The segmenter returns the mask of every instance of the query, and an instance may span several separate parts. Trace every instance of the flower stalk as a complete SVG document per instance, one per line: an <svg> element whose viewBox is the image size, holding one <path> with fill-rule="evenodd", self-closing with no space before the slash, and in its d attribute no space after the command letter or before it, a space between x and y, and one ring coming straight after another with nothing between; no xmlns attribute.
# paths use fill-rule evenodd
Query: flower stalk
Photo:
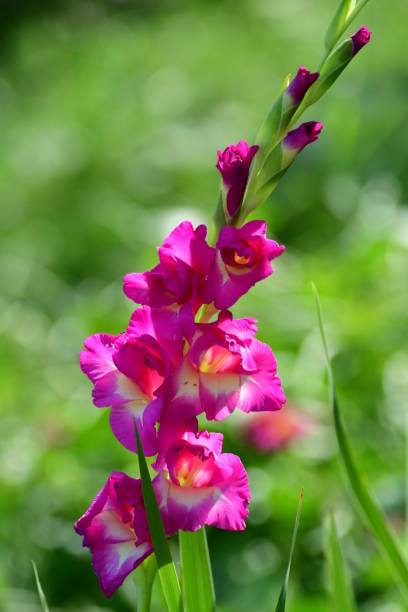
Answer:
<svg viewBox="0 0 408 612"><path fill-rule="evenodd" d="M126 273L123 288L126 297L137 305L124 332L114 335L98 333L86 338L79 365L93 385L92 397L96 408L109 408L112 433L127 450L138 454L140 480L114 471L74 528L91 552L101 588L108 598L140 564L145 577L140 606L144 612L150 607L152 585L157 569L168 610L210 612L215 609L215 596L205 531L205 525L233 531L246 529L250 492L247 474L239 456L223 451L223 434L200 429L200 416L216 424L238 410L246 414L281 410L286 400L272 347L257 339L257 321L250 317L235 319L230 309L254 286L274 273L272 262L283 254L285 247L268 238L265 220L247 220L248 216L270 196L302 150L318 139L323 125L316 120L294 125L305 109L323 96L352 59L370 39L370 32L364 27L335 47L343 32L366 1L343 0L327 32L325 57L317 73L301 65L293 79L287 78L278 97L270 109L252 145L243 140L219 150L216 167L221 175L221 185L209 238L206 226L183 221L167 236L158 250L158 263L150 271ZM182 564L182 592L168 545L168 539L179 533ZM297 516L285 583L277 609L284 610L291 559L298 523ZM153 458L151 479L145 456Z"/></svg>

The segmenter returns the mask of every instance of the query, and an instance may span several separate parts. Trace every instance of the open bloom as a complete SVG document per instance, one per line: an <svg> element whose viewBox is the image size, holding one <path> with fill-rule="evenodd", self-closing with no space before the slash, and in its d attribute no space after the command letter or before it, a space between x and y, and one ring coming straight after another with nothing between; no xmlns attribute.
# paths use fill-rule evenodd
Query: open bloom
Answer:
<svg viewBox="0 0 408 612"><path fill-rule="evenodd" d="M124 278L124 292L129 298L138 303L150 306L152 310L152 317L157 331L161 336L176 339L176 333L184 331L188 334L188 330L193 321L194 314L202 304L202 287L206 276L215 256L215 250L207 245L205 238L207 230L205 226L200 224L195 231L190 221L184 221L172 231L170 235L164 241L163 246L158 248L159 264L148 272L127 274ZM169 314L172 319L169 323Z"/></svg>
<svg viewBox="0 0 408 612"><path fill-rule="evenodd" d="M165 460L169 478L161 471L152 482L154 487L167 533L179 530L196 531L206 524L229 530L241 530L245 528L245 520L248 514L247 508L250 498L250 494L246 472L239 458L232 454L222 452L222 435L203 432L197 434L193 432L186 432L182 439L174 439L170 429L167 434L171 437L166 446Z"/></svg>
<svg viewBox="0 0 408 612"><path fill-rule="evenodd" d="M136 418L144 451L147 456L157 453L155 424L158 420L162 404L160 389L168 373L171 359L177 360L177 344L171 345L164 343L156 335L149 306L136 309L126 332L117 336L112 336L105 334L96 334L87 338L84 344L85 348L80 355L81 369L94 384L93 395L94 404L98 407L111 407L110 422L114 435L128 449L136 452L136 443L134 429L134 419Z"/></svg>
<svg viewBox="0 0 408 612"><path fill-rule="evenodd" d="M204 288L204 296L207 303L213 302L217 309L222 310L230 307L257 282L272 274L273 270L270 261L278 256L284 251L284 247L272 240L266 238L266 222L255 220L247 223L243 226L238 228L232 226L224 227L220 232L217 246L216 261L209 271L207 281Z"/></svg>
<svg viewBox="0 0 408 612"><path fill-rule="evenodd" d="M218 150L218 161L216 165L222 176L224 191L225 189L226 209L227 217L233 218L239 210L242 202L248 179L250 167L253 159L259 148L257 145L249 146L245 140L241 140L235 145L230 144L224 151Z"/></svg>
<svg viewBox="0 0 408 612"><path fill-rule="evenodd" d="M308 69L303 66L300 66L296 75L289 84L285 92L284 97L286 104L292 107L294 106L298 106L303 99L307 91L317 79L320 73L311 73Z"/></svg>
<svg viewBox="0 0 408 612"><path fill-rule="evenodd" d="M134 479L121 472L113 472L86 512L75 524L75 529L77 533L83 536L83 546L89 547L92 554L92 562L95 572L98 576L101 589L107 597L111 596L129 574L149 555L153 552L144 504L140 479Z"/></svg>
<svg viewBox="0 0 408 612"><path fill-rule="evenodd" d="M362 26L361 28L350 37L352 41L353 45L353 51L352 53L353 57L359 52L361 48L365 46L370 40L371 36L371 33L366 26Z"/></svg>
<svg viewBox="0 0 408 612"><path fill-rule="evenodd" d="M208 420L219 420L227 417L237 408L245 412L279 410L285 402L285 398L280 379L277 375L277 364L273 353L268 345L255 339L256 323L254 319L232 319L231 313L225 311L220 314L218 322L207 324L199 324L192 343L181 364L173 368L166 382L165 394L166 402L164 413L183 413L190 416L196 415L204 410Z"/></svg>

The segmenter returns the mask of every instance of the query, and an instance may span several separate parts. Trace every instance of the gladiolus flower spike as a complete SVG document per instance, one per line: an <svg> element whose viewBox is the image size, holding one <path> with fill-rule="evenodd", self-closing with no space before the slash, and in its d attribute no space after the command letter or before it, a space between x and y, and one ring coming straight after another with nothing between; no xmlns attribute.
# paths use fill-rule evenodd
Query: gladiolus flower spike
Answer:
<svg viewBox="0 0 408 612"><path fill-rule="evenodd" d="M75 524L75 529L91 552L93 565L103 592L108 598L118 589L128 575L162 543L180 530L194 532L206 525L234 531L245 529L250 493L246 471L239 457L223 450L223 435L215 432L200 431L197 416L202 415L214 423L227 418L236 410L252 413L279 411L286 402L275 356L270 347L256 338L257 322L252 318L235 318L229 309L255 285L273 274L272 260L283 254L284 247L268 237L264 220L245 221L247 214L266 199L300 152L319 137L323 125L312 120L290 129L304 107L321 97L351 60L370 39L371 34L365 26L334 50L323 64L320 75L301 66L292 80L288 80L260 130L256 143L251 146L244 140L219 151L217 166L222 178L222 194L215 218L212 242L207 242L207 227L184 221L173 230L158 249L158 264L150 271L132 272L124 276L124 294L137 305L125 330L117 334L95 333L86 339L80 355L80 367L93 385L92 398L96 408L110 408L110 427L118 442L131 452L139 454L142 480L132 478L121 472L113 472L85 513ZM152 519L148 509L154 507L162 535L151 534ZM154 479L150 481L144 455L153 457Z"/></svg>
<svg viewBox="0 0 408 612"><path fill-rule="evenodd" d="M80 358L81 368L93 384L93 400L96 407L110 407L110 425L117 440L130 451L137 452L134 427L136 421L144 454L157 457L153 466L157 473L153 483L167 535L175 534L178 530L195 531L207 524L230 530L244 530L250 494L246 472L238 456L222 452L222 434L198 432L197 416L204 412L208 420L225 419L237 408L246 413L279 410L286 401L271 347L256 339L257 326L254 318L235 319L228 309L255 284L274 273L270 261L284 252L284 247L266 237L266 224L262 221L251 221L240 228L224 227L214 248L207 244L205 226L194 229L190 222L184 222L174 229L158 250L159 263L151 272L127 274L124 279L124 294L143 305L133 312L127 329L119 335L96 334L87 338ZM93 565L105 595L110 596L130 573L153 551L140 482L120 473L114 473L75 527L93 556ZM210 305L219 313L215 321L197 322L197 312Z"/></svg>

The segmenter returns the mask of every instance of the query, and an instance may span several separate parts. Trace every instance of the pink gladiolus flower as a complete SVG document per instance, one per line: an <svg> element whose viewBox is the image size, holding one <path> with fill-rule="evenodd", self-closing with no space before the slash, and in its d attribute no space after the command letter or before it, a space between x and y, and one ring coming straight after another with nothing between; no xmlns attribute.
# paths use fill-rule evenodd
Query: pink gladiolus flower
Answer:
<svg viewBox="0 0 408 612"><path fill-rule="evenodd" d="M186 433L183 439L169 443L165 457L166 465L170 478L166 478L163 472L158 473L153 483L167 533L173 532L179 529L190 531L196 531L204 525L210 525L229 530L245 530L245 520L249 514L247 508L250 498L250 494L246 472L239 458L232 454L221 452L222 442L222 435L202 432L200 434Z"/></svg>
<svg viewBox="0 0 408 612"><path fill-rule="evenodd" d="M284 251L284 247L279 245L274 241L266 238L266 222L254 220L247 223L242 227L238 228L230 226L223 228L220 232L217 244L217 254L215 264L210 268L206 284L204 288L204 296L207 303L214 301L215 307L220 310L229 308L257 282L272 274L273 270L270 260L276 258Z"/></svg>
<svg viewBox="0 0 408 612"><path fill-rule="evenodd" d="M190 221L184 221L172 231L170 235L165 239L163 246L158 248L159 264L149 272L128 274L124 278L124 292L129 298L138 303L147 305L152 308L152 315L157 332L163 337L170 336L173 340L181 337L176 333L184 330L187 336L195 314L203 302L202 297L202 289L206 276L215 256L215 250L206 244L206 227L200 224L195 231ZM172 319L169 324L169 314Z"/></svg>
<svg viewBox="0 0 408 612"><path fill-rule="evenodd" d="M243 431L245 438L261 452L274 452L287 446L293 442L307 435L310 431L313 424L312 418L308 415L292 408L288 407L276 413L266 413L253 415L243 426Z"/></svg>
<svg viewBox="0 0 408 612"><path fill-rule="evenodd" d="M237 408L245 412L279 410L286 401L278 374L276 360L269 346L255 339L256 323L254 319L243 319L233 320L230 312L224 310L216 323L196 325L197 330L190 348L181 364L173 368L166 383L166 407L164 412L169 411L174 415L178 413L193 416L205 411L207 419L219 420L227 417Z"/></svg>
<svg viewBox="0 0 408 612"><path fill-rule="evenodd" d="M155 424L158 420L162 405L160 389L169 371L170 359L177 360L177 343L167 344L156 336L149 306L135 310L127 331L119 336L112 336L105 334L97 334L86 339L84 344L85 348L80 355L80 364L82 370L94 384L93 395L94 404L98 407L111 407L110 422L114 435L128 449L136 452L136 443L134 431L134 418L136 418L145 454L149 456L157 453L157 439ZM180 360L182 355L182 345L180 345Z"/></svg>
<svg viewBox="0 0 408 612"><path fill-rule="evenodd" d="M298 153L307 145L317 140L324 125L318 122L310 121L302 124L297 128L289 132L283 141L283 149L290 149L291 152Z"/></svg>
<svg viewBox="0 0 408 612"><path fill-rule="evenodd" d="M311 86L315 82L319 76L319 72L312 73L306 68L304 66L300 66L296 75L291 81L285 92L285 96L288 96L290 99L291 106L298 106L303 99L307 91Z"/></svg>
<svg viewBox="0 0 408 612"><path fill-rule="evenodd" d="M119 588L127 576L131 572L149 555L153 552L144 504L140 479L129 478L125 473L114 472L96 497L87 511L75 524L75 529L77 533L83 536L83 545L89 548L92 554L93 568L99 579L100 586L105 595L109 598Z"/></svg>
<svg viewBox="0 0 408 612"><path fill-rule="evenodd" d="M233 218L239 210L242 202L248 179L250 167L253 159L259 148L257 145L249 146L245 140L240 140L237 145L230 144L224 151L218 150L218 161L216 165L222 176L223 184L226 194L226 211L230 219Z"/></svg>
<svg viewBox="0 0 408 612"><path fill-rule="evenodd" d="M370 40L372 34L365 25L361 27L361 28L350 37L353 43L353 54L352 52L353 57L359 52L361 48L365 46Z"/></svg>

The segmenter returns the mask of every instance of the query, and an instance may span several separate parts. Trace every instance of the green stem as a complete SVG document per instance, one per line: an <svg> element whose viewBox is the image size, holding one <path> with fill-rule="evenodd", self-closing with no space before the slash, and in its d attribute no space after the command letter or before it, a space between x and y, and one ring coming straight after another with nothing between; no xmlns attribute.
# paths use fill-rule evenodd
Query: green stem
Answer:
<svg viewBox="0 0 408 612"><path fill-rule="evenodd" d="M199 531L193 532L179 531L179 536L182 571L182 581L183 597L185 608L185 612L215 612L215 594L205 527L202 527Z"/></svg>
<svg viewBox="0 0 408 612"><path fill-rule="evenodd" d="M157 571L157 562L154 554L152 554L144 561L141 567L141 571L139 575L142 577L140 586L140 597L137 612L150 612L151 606L152 589ZM135 573L135 579L138 577Z"/></svg>

